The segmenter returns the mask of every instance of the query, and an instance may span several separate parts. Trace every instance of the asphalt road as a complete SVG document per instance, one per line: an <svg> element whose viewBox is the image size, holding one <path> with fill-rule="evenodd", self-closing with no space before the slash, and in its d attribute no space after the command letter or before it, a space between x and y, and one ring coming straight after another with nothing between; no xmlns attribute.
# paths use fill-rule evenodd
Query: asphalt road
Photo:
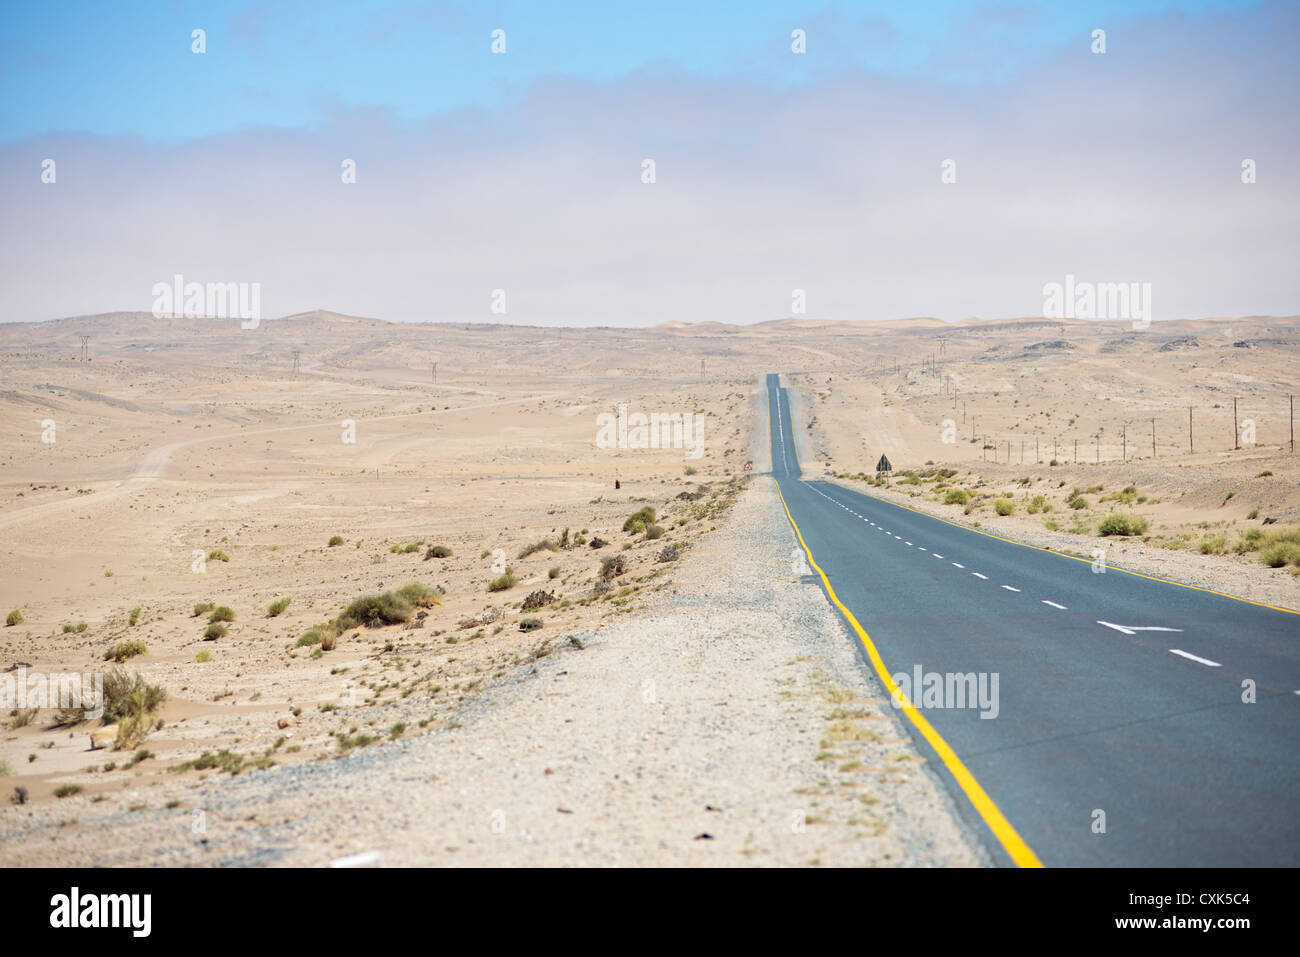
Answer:
<svg viewBox="0 0 1300 957"><path fill-rule="evenodd" d="M906 723L952 793L954 802L999 863L1056 866L1296 866L1300 859L1300 615L1107 567L1099 573L1092 562L994 538L825 481L801 479L787 397L775 375L767 376L773 473L821 583L840 603L869 668L907 677L896 683L912 703ZM976 694L961 698L973 685L946 676L974 674ZM1101 538L1079 549L1105 546Z"/></svg>

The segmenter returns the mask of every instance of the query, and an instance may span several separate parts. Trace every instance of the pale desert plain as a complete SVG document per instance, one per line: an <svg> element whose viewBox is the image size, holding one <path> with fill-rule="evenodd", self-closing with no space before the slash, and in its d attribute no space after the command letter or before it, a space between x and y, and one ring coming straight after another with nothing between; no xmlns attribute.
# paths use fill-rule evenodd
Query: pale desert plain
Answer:
<svg viewBox="0 0 1300 957"><path fill-rule="evenodd" d="M1155 323L1022 319L665 324L645 329L398 323L314 311L241 329L237 321L122 314L0 326L0 616L0 675L105 672L142 682L118 719L80 720L49 704L0 712L0 865L319 865L347 858L382 864L853 864L979 866L987 863L819 588L790 567L794 538L770 479L764 373L779 372L790 388L802 470L1008 536L1268 604L1300 610L1300 468L1292 443L1292 396L1300 379L1300 317L1185 320ZM601 427L621 408L695 420L697 448L608 448ZM1098 534L1118 514L1130 534ZM417 583L405 596L354 604Z"/></svg>

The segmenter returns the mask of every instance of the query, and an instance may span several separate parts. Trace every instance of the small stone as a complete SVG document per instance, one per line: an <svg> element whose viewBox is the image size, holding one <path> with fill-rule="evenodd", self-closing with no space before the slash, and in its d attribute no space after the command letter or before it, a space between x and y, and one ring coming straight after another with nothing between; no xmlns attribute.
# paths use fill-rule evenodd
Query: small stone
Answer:
<svg viewBox="0 0 1300 957"><path fill-rule="evenodd" d="M118 725L115 723L92 731L90 737L92 750L97 750L105 748L111 745L116 739L118 732Z"/></svg>

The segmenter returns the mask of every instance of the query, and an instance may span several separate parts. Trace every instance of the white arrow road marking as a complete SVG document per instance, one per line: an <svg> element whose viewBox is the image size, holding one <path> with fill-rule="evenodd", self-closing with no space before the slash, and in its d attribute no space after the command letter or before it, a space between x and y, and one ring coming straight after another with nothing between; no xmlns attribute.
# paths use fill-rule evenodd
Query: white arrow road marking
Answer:
<svg viewBox="0 0 1300 957"><path fill-rule="evenodd" d="M1067 606L1062 605L1048 600L1042 600L1042 603L1061 610L1068 610Z"/></svg>
<svg viewBox="0 0 1300 957"><path fill-rule="evenodd" d="M939 559L943 559L943 556L938 554L939 553L933 553L935 557Z"/></svg>
<svg viewBox="0 0 1300 957"><path fill-rule="evenodd" d="M982 575L981 573L973 572L973 576L979 578L983 580L987 580L987 576Z"/></svg>
<svg viewBox="0 0 1300 957"><path fill-rule="evenodd" d="M1219 667L1220 663L1209 660L1186 652L1179 649L1169 649L1171 653L1175 654L1209 667Z"/></svg>
<svg viewBox="0 0 1300 957"><path fill-rule="evenodd" d="M952 565L960 569L964 569L965 566L961 564L956 562L952 562Z"/></svg>
<svg viewBox="0 0 1300 957"><path fill-rule="evenodd" d="M1020 589L1007 585L1002 585L1001 588L1014 592L1020 592Z"/></svg>
<svg viewBox="0 0 1300 957"><path fill-rule="evenodd" d="M1182 632L1182 629L1164 627L1162 626L1125 626L1104 621L1098 619L1097 623L1116 630L1128 635L1133 635L1140 631Z"/></svg>

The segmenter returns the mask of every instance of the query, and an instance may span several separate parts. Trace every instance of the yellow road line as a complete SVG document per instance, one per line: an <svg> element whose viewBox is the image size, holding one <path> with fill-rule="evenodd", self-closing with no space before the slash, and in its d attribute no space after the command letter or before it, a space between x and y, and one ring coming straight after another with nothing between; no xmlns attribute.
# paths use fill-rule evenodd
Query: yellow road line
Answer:
<svg viewBox="0 0 1300 957"><path fill-rule="evenodd" d="M1042 863L1014 828L946 741L911 702L894 681L869 635L849 610L838 598L822 569L817 565L786 503L778 482L777 489L788 518L811 565L818 573L832 601L852 626L865 648L878 676L893 698L935 751L980 815L1016 865L1022 867L1043 867Z"/></svg>
<svg viewBox="0 0 1300 957"><path fill-rule="evenodd" d="M829 479L820 479L827 483L864 496L881 503L905 509L951 526L973 532L997 540L1029 549L1045 552L1081 562L1092 563L1092 559L1046 547L1033 545L992 534L970 526L948 520L905 504L891 501L850 487ZM1209 593L1237 601L1286 613L1300 615L1300 611L1256 601L1211 589L1148 575L1115 565L1107 565L1109 569L1149 580Z"/></svg>

